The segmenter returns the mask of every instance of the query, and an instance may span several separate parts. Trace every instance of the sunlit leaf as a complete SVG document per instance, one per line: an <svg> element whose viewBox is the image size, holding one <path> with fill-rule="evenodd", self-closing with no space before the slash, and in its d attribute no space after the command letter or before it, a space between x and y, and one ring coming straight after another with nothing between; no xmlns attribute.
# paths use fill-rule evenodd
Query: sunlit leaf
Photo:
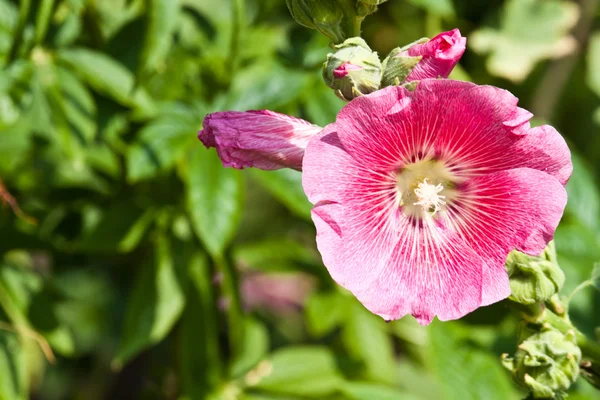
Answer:
<svg viewBox="0 0 600 400"><path fill-rule="evenodd" d="M505 4L499 29L483 28L473 33L469 40L470 45L477 51L484 53L490 53L487 63L487 68L492 74L510 79L517 82L524 80L532 70L537 62L550 58L559 58L574 51L576 47L576 40L567 33L577 22L579 15L578 7L575 3L559 0L510 0Z"/></svg>
<svg viewBox="0 0 600 400"><path fill-rule="evenodd" d="M327 348L320 347L294 347L280 350L273 354L268 364L264 364L264 377L257 377L258 382L253 387L262 390L277 393L318 398L334 393L342 382L333 357Z"/></svg>
<svg viewBox="0 0 600 400"><path fill-rule="evenodd" d="M240 171L223 167L215 151L198 148L189 154L186 173L187 206L190 213L193 226L195 231L210 253L216 257L220 257L228 244L233 238L241 218L244 195L243 194L243 181Z"/></svg>

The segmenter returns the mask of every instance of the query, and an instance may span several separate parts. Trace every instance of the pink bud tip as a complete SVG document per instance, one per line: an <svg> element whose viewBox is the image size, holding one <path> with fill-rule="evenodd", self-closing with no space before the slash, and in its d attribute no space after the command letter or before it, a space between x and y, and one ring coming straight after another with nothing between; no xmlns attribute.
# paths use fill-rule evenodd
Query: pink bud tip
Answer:
<svg viewBox="0 0 600 400"><path fill-rule="evenodd" d="M350 71L362 70L362 67L347 62L345 63L344 63L334 70L334 77L337 79L342 79L346 77Z"/></svg>

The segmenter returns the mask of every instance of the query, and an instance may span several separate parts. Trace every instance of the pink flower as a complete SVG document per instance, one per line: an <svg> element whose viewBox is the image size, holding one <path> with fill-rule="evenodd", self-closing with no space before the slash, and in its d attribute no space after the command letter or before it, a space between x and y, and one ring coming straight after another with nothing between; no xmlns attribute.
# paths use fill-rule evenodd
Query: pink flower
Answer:
<svg viewBox="0 0 600 400"><path fill-rule="evenodd" d="M309 140L323 129L303 120L266 110L260 111L237 112L233 111L208 114L203 123L203 130L199 132L198 137L207 148L215 147L224 166L241 169L249 167L255 167L266 170L273 170L286 167L301 170L304 152Z"/></svg>
<svg viewBox="0 0 600 400"><path fill-rule="evenodd" d="M415 66L404 82L440 77L447 78L462 56L466 48L466 38L462 37L458 28L450 31L441 33L425 43L414 45L404 52L399 54L399 56L423 56L422 60Z"/></svg>
<svg viewBox="0 0 600 400"><path fill-rule="evenodd" d="M552 237L566 205L565 185L572 171L569 149L561 136L551 126L529 127L531 113L517 107L518 100L508 92L497 88L450 80L427 79L420 82L413 94L402 87L389 87L354 100L341 111L335 123L328 126L308 144L303 165L303 184L310 201L315 205L312 215L317 228L317 243L325 264L334 280L355 294L368 309L389 321L411 313L422 324L429 324L436 314L443 321L459 318L479 307L499 301L511 293L504 264L508 253L514 248L529 254L540 254Z"/></svg>

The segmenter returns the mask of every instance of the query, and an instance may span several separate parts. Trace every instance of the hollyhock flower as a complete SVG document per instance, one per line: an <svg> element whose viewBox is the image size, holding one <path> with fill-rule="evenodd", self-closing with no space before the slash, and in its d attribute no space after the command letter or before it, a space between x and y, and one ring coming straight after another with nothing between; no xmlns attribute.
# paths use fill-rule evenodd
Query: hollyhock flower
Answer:
<svg viewBox="0 0 600 400"><path fill-rule="evenodd" d="M436 78L440 77L447 78L462 56L466 48L466 38L462 37L458 28L453 30L439 34L427 42L417 44L402 52L397 56L421 56L422 58L411 71L404 82L408 82L430 78Z"/></svg>
<svg viewBox="0 0 600 400"><path fill-rule="evenodd" d="M273 170L286 167L301 170L303 154L309 140L319 132L322 128L303 120L266 110L260 111L236 112L219 112L208 115L203 122L203 130L199 132L198 137L207 148L215 147L225 167L239 168L255 167L266 170Z"/></svg>
<svg viewBox="0 0 600 400"><path fill-rule="evenodd" d="M517 99L508 92L497 88L450 80L427 79L421 81L413 93L401 87L389 87L354 100L341 111L336 120L308 143L303 162L303 186L314 207L312 216L317 228L317 244L325 264L334 280L352 292L372 312L390 321L411 313L422 324L428 324L436 314L440 320L456 319L481 306L497 302L511 294L505 263L508 253L514 249L533 255L540 254L552 237L566 205L565 185L572 171L569 149L561 136L551 126L529 127L531 114L517 106Z"/></svg>

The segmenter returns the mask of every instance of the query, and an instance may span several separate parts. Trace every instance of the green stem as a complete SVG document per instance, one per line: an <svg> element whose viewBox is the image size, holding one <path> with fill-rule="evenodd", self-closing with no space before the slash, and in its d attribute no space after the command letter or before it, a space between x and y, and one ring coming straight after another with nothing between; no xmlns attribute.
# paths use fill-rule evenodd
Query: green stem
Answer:
<svg viewBox="0 0 600 400"><path fill-rule="evenodd" d="M578 285L571 293L568 297L567 300L567 304L570 304L571 301L574 296L580 291L585 288L589 286L593 286L594 284L591 280L587 280Z"/></svg>
<svg viewBox="0 0 600 400"><path fill-rule="evenodd" d="M243 341L244 333L244 324L242 308L238 282L235 269L232 264L227 261L224 257L217 257L215 261L218 272L222 273L223 279L222 290L225 298L227 299L227 304L226 309L228 325L229 347L233 357L239 355Z"/></svg>
<svg viewBox="0 0 600 400"><path fill-rule="evenodd" d="M550 310L546 310L545 319L554 327L564 334L566 334L572 330L575 334L578 346L581 348L584 358L589 358L596 363L600 363L600 344L593 341L588 338L576 328L573 325L568 319L559 317Z"/></svg>

